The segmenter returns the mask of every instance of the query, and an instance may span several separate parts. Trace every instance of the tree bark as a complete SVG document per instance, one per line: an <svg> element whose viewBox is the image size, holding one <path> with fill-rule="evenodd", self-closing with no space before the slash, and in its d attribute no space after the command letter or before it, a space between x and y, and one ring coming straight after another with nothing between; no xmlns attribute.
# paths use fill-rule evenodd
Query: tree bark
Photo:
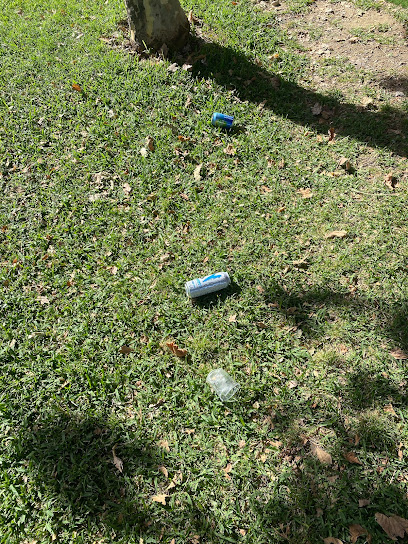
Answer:
<svg viewBox="0 0 408 544"><path fill-rule="evenodd" d="M181 48L186 42L189 34L190 26L186 15L180 5L179 0L125 0L130 28L131 40L140 46L146 45L149 48L157 50L161 48L164 43L170 50L176 50Z"/></svg>

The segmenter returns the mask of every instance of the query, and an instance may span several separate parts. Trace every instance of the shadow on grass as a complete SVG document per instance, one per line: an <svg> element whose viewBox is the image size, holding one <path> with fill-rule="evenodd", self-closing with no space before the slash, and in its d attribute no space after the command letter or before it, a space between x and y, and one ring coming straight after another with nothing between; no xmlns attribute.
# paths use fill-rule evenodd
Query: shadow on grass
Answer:
<svg viewBox="0 0 408 544"><path fill-rule="evenodd" d="M59 520L53 520L53 532L58 533L58 528L63 530L64 525L88 527L90 534L95 534L102 527L109 528L110 537L135 537L135 541L139 542L139 534L148 535L155 540L159 535L212 534L212 529L200 510L190 501L188 505L188 516L182 500L172 501L172 491L166 491L173 478L177 479L177 471L169 469L167 480L158 468L173 465L166 457L166 450L155 445L148 435L148 429L142 426L139 431L131 430L124 432L123 425L116 426L102 418L56 416L54 420L40 421L31 429L24 429L15 443L15 450L18 458L22 459L36 486L38 495L55 496L55 509L59 514ZM156 503L152 497L161 493L166 494L166 504ZM151 488L151 494L146 494L146 486Z"/></svg>
<svg viewBox="0 0 408 544"><path fill-rule="evenodd" d="M192 304L199 307L204 308L210 308L218 304L223 303L226 299L238 294L241 292L241 288L235 281L231 281L230 285L226 288L218 292L216 292L197 298L191 300Z"/></svg>
<svg viewBox="0 0 408 544"><path fill-rule="evenodd" d="M237 97L243 101L248 101L258 104L265 101L265 107L282 117L287 118L300 125L311 127L318 132L327 135L329 127L333 126L337 135L344 137L349 136L369 145L387 148L400 156L407 156L408 146L404 131L408 125L408 116L398 109L390 107L383 111L373 111L345 102L333 96L328 96L300 86L293 82L280 77L255 64L239 51L219 44L206 42L201 39L193 38L190 45L193 52L187 57L174 59L181 64L186 62L192 64L194 76L200 78L211 78L221 85L234 90ZM311 115L311 109L317 102L332 112L328 120ZM395 129L400 129L402 133L395 133ZM222 113L232 114L232 111Z"/></svg>

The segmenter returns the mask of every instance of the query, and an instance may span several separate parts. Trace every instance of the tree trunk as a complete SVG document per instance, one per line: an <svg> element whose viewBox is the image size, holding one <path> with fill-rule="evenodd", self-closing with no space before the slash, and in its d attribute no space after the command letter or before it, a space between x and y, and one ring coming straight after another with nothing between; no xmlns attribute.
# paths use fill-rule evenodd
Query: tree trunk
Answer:
<svg viewBox="0 0 408 544"><path fill-rule="evenodd" d="M140 46L145 46L157 50L164 44L171 50L179 49L186 43L189 33L190 26L186 15L179 4L179 0L125 0L126 5L131 36L131 40Z"/></svg>

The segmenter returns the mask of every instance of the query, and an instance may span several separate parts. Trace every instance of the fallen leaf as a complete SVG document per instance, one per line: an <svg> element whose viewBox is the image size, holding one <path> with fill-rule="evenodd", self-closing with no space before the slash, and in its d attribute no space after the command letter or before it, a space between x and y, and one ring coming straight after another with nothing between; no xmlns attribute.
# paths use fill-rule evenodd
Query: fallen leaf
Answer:
<svg viewBox="0 0 408 544"><path fill-rule="evenodd" d="M333 537L329 537L324 539L324 544L344 544L342 543L344 542L339 539Z"/></svg>
<svg viewBox="0 0 408 544"><path fill-rule="evenodd" d="M351 173L353 172L353 168L350 161L347 158L343 157L339 160L338 165L338 166L342 168L348 172Z"/></svg>
<svg viewBox="0 0 408 544"><path fill-rule="evenodd" d="M151 136L147 136L145 140L146 145L147 149L149 149L152 153L154 150L154 141L152 137Z"/></svg>
<svg viewBox="0 0 408 544"><path fill-rule="evenodd" d="M72 89L78 92L82 92L82 87L81 89L80 85L76 84L73 84L72 87Z"/></svg>
<svg viewBox="0 0 408 544"><path fill-rule="evenodd" d="M398 181L396 177L391 173L389 173L385 176L384 181L385 185L391 189L393 190L397 187L398 183Z"/></svg>
<svg viewBox="0 0 408 544"><path fill-rule="evenodd" d="M48 304L50 303L49 299L45 296L40 296L36 299L43 305Z"/></svg>
<svg viewBox="0 0 408 544"><path fill-rule="evenodd" d="M144 147L142 147L139 152L140 152L140 153L143 157L147 157L148 153L148 150Z"/></svg>
<svg viewBox="0 0 408 544"><path fill-rule="evenodd" d="M185 349L179 349L177 345L173 342L167 342L166 344L167 346L173 354L180 358L182 358L186 357L187 353L187 350Z"/></svg>
<svg viewBox="0 0 408 544"><path fill-rule="evenodd" d="M339 238L343 238L347 236L348 232L344 230L340 230L338 231L333 231L329 233L328 232L325 236L326 239Z"/></svg>
<svg viewBox="0 0 408 544"><path fill-rule="evenodd" d="M115 448L116 450L116 445L112 448L113 462L115 466L121 474L123 471L123 464L122 460L118 457L116 455Z"/></svg>
<svg viewBox="0 0 408 544"><path fill-rule="evenodd" d="M183 64L182 66L182 70L190 72L192 71L193 67L191 64Z"/></svg>
<svg viewBox="0 0 408 544"><path fill-rule="evenodd" d="M164 449L168 452L170 452L170 450L169 445L167 440L161 440L158 442L158 446Z"/></svg>
<svg viewBox="0 0 408 544"><path fill-rule="evenodd" d="M261 186L261 191L264 193L268 193L272 192L272 189L264 185Z"/></svg>
<svg viewBox="0 0 408 544"><path fill-rule="evenodd" d="M191 539L191 544L199 544L200 538L200 536L198 535L194 535Z"/></svg>
<svg viewBox="0 0 408 544"><path fill-rule="evenodd" d="M134 349L128 346L125 345L120 348L120 353L124 354L128 354L134 352Z"/></svg>
<svg viewBox="0 0 408 544"><path fill-rule="evenodd" d="M398 457L401 461L403 458L403 450L402 450L404 446L401 442L400 442L398 446Z"/></svg>
<svg viewBox="0 0 408 544"><path fill-rule="evenodd" d="M239 533L243 536L245 536L247 532L245 529L239 529Z"/></svg>
<svg viewBox="0 0 408 544"><path fill-rule="evenodd" d="M367 530L362 527L361 525L357 524L353 524L349 526L349 527L351 539L352 544L354 544L360 536L363 536L368 534Z"/></svg>
<svg viewBox="0 0 408 544"><path fill-rule="evenodd" d="M116 275L118 271L118 268L115 266L110 266L112 267L108 267L108 270L112 273L110 274Z"/></svg>
<svg viewBox="0 0 408 544"><path fill-rule="evenodd" d="M175 73L178 69L179 67L177 63L172 63L167 69L168 73L169 72Z"/></svg>
<svg viewBox="0 0 408 544"><path fill-rule="evenodd" d="M357 455L353 452L348 452L344 454L345 459L349 462L353 464L357 464L362 465L362 462L358 459Z"/></svg>
<svg viewBox="0 0 408 544"><path fill-rule="evenodd" d="M401 360L403 360L408 359L408 355L403 351L401 349L397 348L389 352L390 355L396 359Z"/></svg>
<svg viewBox="0 0 408 544"><path fill-rule="evenodd" d="M236 316L237 318L236 314L229 316L228 321L228 322L232 323L236 323Z"/></svg>
<svg viewBox="0 0 408 544"><path fill-rule="evenodd" d="M245 448L246 442L244 440L240 440L238 444L238 446L241 450L244 446Z"/></svg>
<svg viewBox="0 0 408 544"><path fill-rule="evenodd" d="M296 191L303 197L301 198L307 199L312 197L313 195L313 194L310 188L303 188Z"/></svg>
<svg viewBox="0 0 408 544"><path fill-rule="evenodd" d="M178 485L180 485L183 481L183 476L181 472L179 471L178 470L170 483L167 488L166 491L168 491L174 488Z"/></svg>
<svg viewBox="0 0 408 544"><path fill-rule="evenodd" d="M130 187L129 183L125 183L123 186L123 191L127 194L129 195L132 190L131 185Z"/></svg>
<svg viewBox="0 0 408 544"><path fill-rule="evenodd" d="M257 321L259 322L255 322L256 326L261 329L266 329L269 327L263 322Z"/></svg>
<svg viewBox="0 0 408 544"><path fill-rule="evenodd" d="M320 462L324 464L331 465L332 463L332 456L327 452L320 447L320 446L313 442L310 442L310 447L312 454L316 456Z"/></svg>
<svg viewBox="0 0 408 544"><path fill-rule="evenodd" d="M229 476L229 472L231 472L232 468L232 464L230 463L228 463L226 467L222 469L224 472L225 473L225 477L229 480L231 480L231 477Z"/></svg>
<svg viewBox="0 0 408 544"><path fill-rule="evenodd" d="M223 149L224 153L228 155L235 155L236 153L236 148L234 148L232 144L228 144L226 148Z"/></svg>
<svg viewBox="0 0 408 544"><path fill-rule="evenodd" d="M164 505L166 505L166 499L167 495L161 494L156 495L152 496L152 501L160 503Z"/></svg>
<svg viewBox="0 0 408 544"><path fill-rule="evenodd" d="M362 508L366 506L370 505L370 500L368 499L359 499L358 504L360 509L361 508Z"/></svg>
<svg viewBox="0 0 408 544"><path fill-rule="evenodd" d="M201 169L203 165L201 162L194 170L194 174L193 175L195 180L199 182L202 179L201 174Z"/></svg>
<svg viewBox="0 0 408 544"><path fill-rule="evenodd" d="M322 109L323 109L321 104L316 102L312 108L311 109L312 114L316 116L320 115L321 111L322 113Z"/></svg>
<svg viewBox="0 0 408 544"><path fill-rule="evenodd" d="M394 416L398 416L397 415L392 405L393 404L389 404L384 406L384 412L389 413Z"/></svg>
<svg viewBox="0 0 408 544"><path fill-rule="evenodd" d="M194 15L192 10L190 10L188 14L188 20L190 24L196 23L199 22L199 19Z"/></svg>
<svg viewBox="0 0 408 544"><path fill-rule="evenodd" d="M334 127L330 127L328 131L329 137L328 141L330 141L328 142L334 141L335 137L335 131Z"/></svg>
<svg viewBox="0 0 408 544"><path fill-rule="evenodd" d="M377 522L392 540L396 540L398 536L403 539L405 531L408 535L408 520L395 515L389 516L379 513L375 513L375 518Z"/></svg>

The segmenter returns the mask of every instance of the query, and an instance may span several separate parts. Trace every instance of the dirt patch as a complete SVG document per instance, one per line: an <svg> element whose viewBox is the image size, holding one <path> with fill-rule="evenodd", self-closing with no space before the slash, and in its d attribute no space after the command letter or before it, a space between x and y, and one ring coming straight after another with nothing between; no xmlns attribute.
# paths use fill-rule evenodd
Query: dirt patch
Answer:
<svg viewBox="0 0 408 544"><path fill-rule="evenodd" d="M316 63L327 63L327 59L338 61L340 66L339 73L344 71L342 63L347 63L361 70L370 72L374 78L384 88L394 92L404 93L408 91L408 43L404 26L386 9L380 11L372 10L363 11L349 2L328 3L324 0L317 0L307 12L299 14L278 14L278 20L290 37L296 38L301 45Z"/></svg>

